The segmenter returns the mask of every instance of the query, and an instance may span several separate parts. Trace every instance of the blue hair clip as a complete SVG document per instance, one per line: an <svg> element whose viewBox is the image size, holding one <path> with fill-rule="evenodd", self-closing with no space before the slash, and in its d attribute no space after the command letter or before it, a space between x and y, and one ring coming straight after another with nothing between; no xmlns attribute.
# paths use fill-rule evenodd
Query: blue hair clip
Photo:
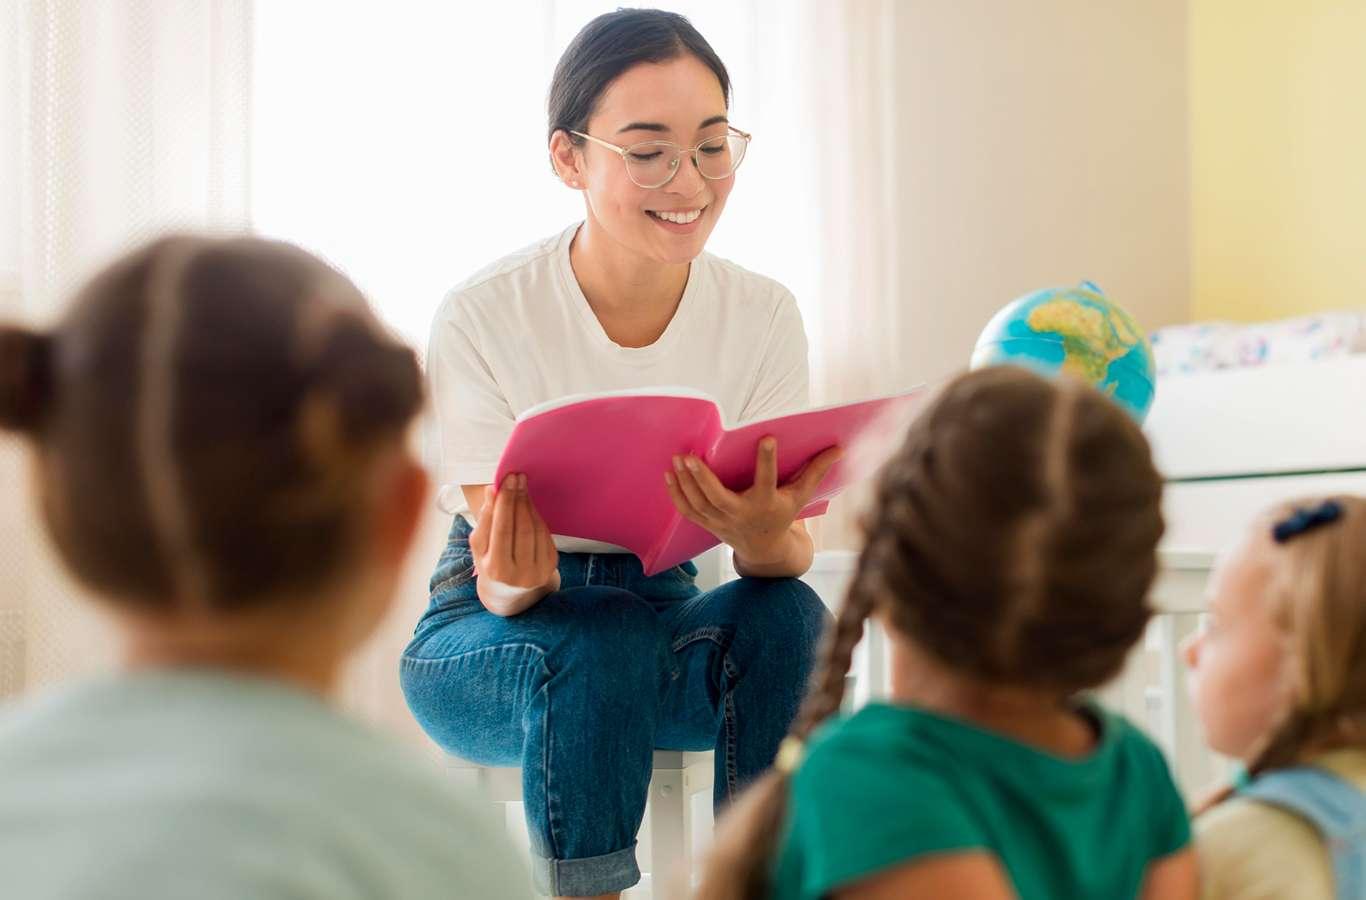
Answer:
<svg viewBox="0 0 1366 900"><path fill-rule="evenodd" d="M1279 544L1285 543L1293 538L1324 525L1337 521L1342 516L1342 506L1334 500L1327 500L1316 506L1308 508L1298 508L1290 515L1275 524L1272 530L1273 539Z"/></svg>

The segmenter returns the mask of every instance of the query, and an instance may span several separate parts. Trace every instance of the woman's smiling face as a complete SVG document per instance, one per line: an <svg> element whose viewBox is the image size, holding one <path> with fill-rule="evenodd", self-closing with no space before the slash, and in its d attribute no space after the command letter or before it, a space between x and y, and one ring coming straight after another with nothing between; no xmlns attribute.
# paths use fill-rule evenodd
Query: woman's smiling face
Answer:
<svg viewBox="0 0 1366 900"><path fill-rule="evenodd" d="M704 179L690 156L684 155L673 178L661 188L645 189L631 181L621 155L589 141L572 150L578 186L584 192L590 215L613 242L628 251L663 264L688 263L701 253L734 184L734 174L719 180ZM667 140L685 148L728 132L726 100L716 74L695 56L686 53L666 62L636 64L617 77L602 95L584 133L622 147L646 141ZM552 140L552 150L562 162L569 148L562 131Z"/></svg>

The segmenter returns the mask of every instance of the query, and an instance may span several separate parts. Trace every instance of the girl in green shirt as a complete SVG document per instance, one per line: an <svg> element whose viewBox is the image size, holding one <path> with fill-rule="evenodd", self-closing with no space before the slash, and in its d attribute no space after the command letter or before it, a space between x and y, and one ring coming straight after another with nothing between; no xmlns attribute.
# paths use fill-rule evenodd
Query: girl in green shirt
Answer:
<svg viewBox="0 0 1366 900"><path fill-rule="evenodd" d="M901 449L880 474L857 572L802 710L771 771L722 820L701 897L859 900L897 897L1048 898L1195 897L1197 882L1186 811L1159 750L1130 724L1078 696L1116 676L1152 614L1146 598L1157 569L1161 482L1140 429L1119 407L1080 381L1051 382L1020 369L1005 367L975 371L952 381L912 425ZM849 717L826 723L839 710L852 652L871 616L893 635L891 703L872 703Z"/></svg>

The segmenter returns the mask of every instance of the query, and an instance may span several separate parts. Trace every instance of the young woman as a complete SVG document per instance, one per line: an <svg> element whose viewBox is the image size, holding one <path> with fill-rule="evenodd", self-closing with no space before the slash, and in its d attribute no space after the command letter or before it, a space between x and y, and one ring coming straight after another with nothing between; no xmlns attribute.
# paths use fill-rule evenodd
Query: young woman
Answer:
<svg viewBox="0 0 1366 900"><path fill-rule="evenodd" d="M795 298L779 284L703 252L732 188L750 138L728 119L729 80L723 63L682 16L653 10L623 10L596 18L574 39L556 68L549 98L549 153L556 176L585 199L584 221L484 269L451 293L435 317L428 371L439 423L441 506L455 517L449 540L431 581L431 602L402 661L402 679L411 709L430 735L448 751L479 763L521 766L537 885L558 896L613 896L639 880L634 851L656 747L716 751L715 800L719 805L770 764L803 692L826 613L815 594L796 578L811 565L812 542L796 516L839 451L823 453L791 484L777 485L771 445L759 451L757 482L745 492L730 492L695 458L680 459L658 481L682 513L734 548L739 579L703 594L694 584L692 563L646 578L636 558L616 547L550 535L516 474L494 490L490 482L516 416L534 404L573 393L664 385L692 386L716 397L731 420L750 420L800 408L808 402L807 347Z"/></svg>
<svg viewBox="0 0 1366 900"><path fill-rule="evenodd" d="M387 612L427 494L427 477L407 448L407 431L423 400L414 353L387 336L351 282L298 248L258 240L175 237L140 248L96 277L52 332L0 326L0 428L29 443L40 508L62 562L103 601L125 650L118 672L36 696L0 714L0 867L6 896L183 898L520 897L532 893L513 855L474 807L449 795L435 774L401 747L343 716L328 701L344 662Z"/></svg>

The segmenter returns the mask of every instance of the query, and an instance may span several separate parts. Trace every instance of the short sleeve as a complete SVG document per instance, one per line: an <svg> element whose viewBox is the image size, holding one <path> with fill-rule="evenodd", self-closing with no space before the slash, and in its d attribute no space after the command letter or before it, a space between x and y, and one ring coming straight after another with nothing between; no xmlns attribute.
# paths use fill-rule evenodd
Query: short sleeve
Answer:
<svg viewBox="0 0 1366 900"><path fill-rule="evenodd" d="M747 422L805 409L810 403L808 344L797 302L791 293L783 289L763 342L755 384L738 418L738 422Z"/></svg>
<svg viewBox="0 0 1366 900"><path fill-rule="evenodd" d="M492 482L500 456L515 424L515 416L478 344L474 329L461 309L458 294L447 298L433 324L427 360L427 374L435 421L433 453L437 477L440 484L486 484Z"/></svg>
<svg viewBox="0 0 1366 900"><path fill-rule="evenodd" d="M1183 798L1175 784L1168 765L1160 749L1150 744L1147 751L1151 754L1154 771L1152 796L1154 801L1152 858L1157 859L1171 855L1187 847L1192 839L1189 815Z"/></svg>
<svg viewBox="0 0 1366 900"><path fill-rule="evenodd" d="M794 777L790 801L789 853L801 874L802 896L823 896L828 892L929 853L984 847L986 842L961 811L961 803L935 773L911 770L880 753L876 747L835 740L814 748Z"/></svg>
<svg viewBox="0 0 1366 900"><path fill-rule="evenodd" d="M1197 848L1200 872L1202 900L1234 900L1239 897L1260 900L1331 900L1335 896L1331 863L1328 853L1312 826L1292 814L1243 799L1233 799L1220 804L1201 816L1197 822Z"/></svg>

